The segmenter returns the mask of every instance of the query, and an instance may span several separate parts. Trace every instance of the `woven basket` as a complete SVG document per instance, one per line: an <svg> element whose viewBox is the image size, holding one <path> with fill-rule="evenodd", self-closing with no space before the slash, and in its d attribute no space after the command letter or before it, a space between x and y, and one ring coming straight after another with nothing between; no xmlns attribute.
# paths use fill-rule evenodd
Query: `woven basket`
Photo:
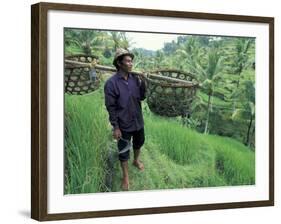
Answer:
<svg viewBox="0 0 281 224"><path fill-rule="evenodd" d="M65 87L65 92L69 94L80 95L86 94L94 91L98 89L100 85L100 83L101 75L99 71L91 71L91 68L88 66L83 66L70 63L65 63L64 73L65 81L64 79ZM78 55L67 56L66 59L78 62L82 62L89 63L98 58L96 56L88 55L80 55L82 54Z"/></svg>
<svg viewBox="0 0 281 224"><path fill-rule="evenodd" d="M198 83L194 75L184 72L176 70L160 70L154 71L149 73L178 79L183 80L190 82L190 85L186 85L179 82L173 81L169 81L161 80L156 77L152 77L148 75L147 82L147 102L149 107L151 111L159 115L164 116L170 117L181 116L188 116L188 114L191 114L191 105L196 94L196 91L198 87Z"/></svg>

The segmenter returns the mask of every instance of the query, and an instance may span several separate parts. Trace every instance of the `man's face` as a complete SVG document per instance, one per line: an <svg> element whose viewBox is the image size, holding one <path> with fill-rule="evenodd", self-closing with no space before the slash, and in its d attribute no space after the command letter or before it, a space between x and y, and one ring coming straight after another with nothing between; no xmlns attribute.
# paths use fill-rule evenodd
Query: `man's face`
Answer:
<svg viewBox="0 0 281 224"><path fill-rule="evenodd" d="M133 61L131 57L126 55L127 56L124 56L122 61L123 62L119 63L120 69L121 69L126 72L130 72L132 69L133 65Z"/></svg>

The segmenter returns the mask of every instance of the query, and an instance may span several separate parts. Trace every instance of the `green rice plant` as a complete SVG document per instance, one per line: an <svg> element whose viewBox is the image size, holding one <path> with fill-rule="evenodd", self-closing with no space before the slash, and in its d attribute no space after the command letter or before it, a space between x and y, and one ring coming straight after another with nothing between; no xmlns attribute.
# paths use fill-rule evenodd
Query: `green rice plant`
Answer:
<svg viewBox="0 0 281 224"><path fill-rule="evenodd" d="M247 147L241 143L237 141L227 137L213 136L211 135L206 138L206 142L215 150L216 154L216 167L219 174L224 177L229 185L246 185L255 184L255 153Z"/></svg>
<svg viewBox="0 0 281 224"><path fill-rule="evenodd" d="M106 172L106 164L105 162L107 158L109 139L109 131L107 119L103 106L103 99L97 91L92 94L80 96L65 95L65 187L65 191L67 194L72 193L80 193L97 192L106 190L105 182Z"/></svg>
<svg viewBox="0 0 281 224"><path fill-rule="evenodd" d="M165 153L168 157L178 163L183 165L188 164L196 164L205 161L211 160L212 154L207 149L206 145L202 143L202 138L200 134L193 130L182 126L177 122L171 119L163 118L156 115L146 118L145 120L145 129L148 136L152 136L157 142L160 146L161 153Z"/></svg>
<svg viewBox="0 0 281 224"><path fill-rule="evenodd" d="M169 158L182 165L189 165L193 166L204 167L203 169L215 171L228 185L234 185L255 184L255 153L247 147L241 143L231 138L214 135L208 135L199 133L186 127L180 126L174 120L160 117L155 115L152 119L151 115L145 119L146 125L146 132L148 136L154 139L160 147L159 148L160 152L166 154ZM201 185L199 181L197 185Z"/></svg>

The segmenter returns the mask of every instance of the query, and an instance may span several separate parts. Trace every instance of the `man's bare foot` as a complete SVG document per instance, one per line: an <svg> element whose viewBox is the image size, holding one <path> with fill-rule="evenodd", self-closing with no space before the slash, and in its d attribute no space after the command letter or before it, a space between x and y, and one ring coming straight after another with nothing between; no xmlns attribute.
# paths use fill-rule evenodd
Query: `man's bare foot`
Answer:
<svg viewBox="0 0 281 224"><path fill-rule="evenodd" d="M144 165L141 161L137 160L134 160L133 163L134 167L135 166L142 171L144 170Z"/></svg>
<svg viewBox="0 0 281 224"><path fill-rule="evenodd" d="M127 178L123 178L122 183L122 190L127 191L129 190L129 179Z"/></svg>

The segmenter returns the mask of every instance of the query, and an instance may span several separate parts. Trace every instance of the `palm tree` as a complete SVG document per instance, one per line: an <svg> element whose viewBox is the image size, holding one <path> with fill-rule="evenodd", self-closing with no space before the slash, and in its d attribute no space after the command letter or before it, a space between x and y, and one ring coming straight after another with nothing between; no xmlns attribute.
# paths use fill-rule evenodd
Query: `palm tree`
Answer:
<svg viewBox="0 0 281 224"><path fill-rule="evenodd" d="M205 54L205 50L204 49L200 47L199 43L196 37L192 36L190 37L189 37L185 43L179 45L181 46L175 51L176 55L181 55L179 56L183 59L178 63L183 64L183 67L185 67L192 73L196 73L197 71L197 65L195 64L202 62L201 60L202 60Z"/></svg>
<svg viewBox="0 0 281 224"><path fill-rule="evenodd" d="M234 64L236 67L235 73L239 74L238 75L237 86L238 89L240 82L240 77L243 70L246 66L249 58L248 55L248 51L252 42L252 39L238 38L237 37L235 46L236 48L236 54L234 58Z"/></svg>
<svg viewBox="0 0 281 224"><path fill-rule="evenodd" d="M107 44L104 43L108 42L109 36L103 31L88 30L84 29L83 30L77 29L67 29L65 33L65 40L66 44L74 44L85 54L90 55L96 51L100 50L104 50L104 49Z"/></svg>
<svg viewBox="0 0 281 224"><path fill-rule="evenodd" d="M157 49L156 54L154 58L154 63L155 61L154 66L154 68L155 70L161 68L161 64L165 59L164 53L163 50L158 50Z"/></svg>
<svg viewBox="0 0 281 224"><path fill-rule="evenodd" d="M198 78L202 85L202 89L207 93L208 97L207 109L206 114L206 119L204 133L208 133L209 117L210 112L212 107L212 97L216 86L218 82L222 77L223 65L222 57L220 51L220 46L218 42L211 45L211 47L205 48L200 48L198 42L195 37L191 37L188 41L184 46L184 47L177 51L179 53L183 56L184 60L188 65L191 72L198 74Z"/></svg>
<svg viewBox="0 0 281 224"><path fill-rule="evenodd" d="M249 58L248 53L250 47L253 41L252 39L246 38L236 38L234 44L234 53L232 56L233 63L232 66L233 72L235 75L236 73L238 77L236 81L236 87L237 88L233 89L233 99L234 97L233 106L233 111L235 111L236 107L237 97L239 94L239 88L241 76L241 74L246 67L248 63Z"/></svg>
<svg viewBox="0 0 281 224"><path fill-rule="evenodd" d="M142 70L146 69L145 66L145 62L147 59L147 57L145 57L144 53L141 51L137 49L135 49L131 52L135 55L134 60L134 68L138 70Z"/></svg>
<svg viewBox="0 0 281 224"><path fill-rule="evenodd" d="M242 90L239 95L238 98L241 102L245 102L242 104L242 108L236 109L235 110L232 115L232 119L238 121L247 123L247 129L245 132L245 141L244 143L248 146L250 146L250 133L252 128L255 129L254 123L255 117L255 84L252 80L248 80L243 82L243 86Z"/></svg>
<svg viewBox="0 0 281 224"><path fill-rule="evenodd" d="M77 41L79 35L78 34L77 30L73 29L66 28L64 34L64 41L67 46L71 46L69 45L73 44L77 46L81 46L80 45L79 41Z"/></svg>
<svg viewBox="0 0 281 224"><path fill-rule="evenodd" d="M204 81L202 83L202 87L206 90L207 90L208 97L207 114L204 133L208 132L209 115L211 108L212 104L211 101L214 91L215 88L218 82L222 77L221 78L223 68L222 57L219 52L218 50L219 49L212 47L208 53L207 58L207 66L205 69L201 66L198 66L199 70L203 76Z"/></svg>
<svg viewBox="0 0 281 224"><path fill-rule="evenodd" d="M112 40L114 44L113 45L113 46L115 52L117 48L123 48L128 50L128 49L133 43L132 38L131 40L128 36L127 38L126 32L120 32L112 31L110 32L109 32L111 36Z"/></svg>

